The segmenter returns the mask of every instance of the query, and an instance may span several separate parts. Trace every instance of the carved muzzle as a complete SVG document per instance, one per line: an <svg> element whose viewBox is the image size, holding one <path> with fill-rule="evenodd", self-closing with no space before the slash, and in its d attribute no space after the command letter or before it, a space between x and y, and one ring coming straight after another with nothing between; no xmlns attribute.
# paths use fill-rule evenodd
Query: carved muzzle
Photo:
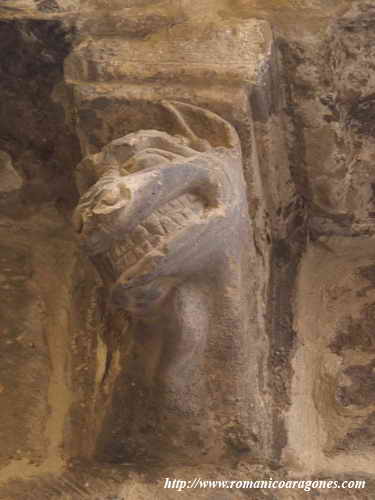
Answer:
<svg viewBox="0 0 375 500"><path fill-rule="evenodd" d="M83 246L92 257L104 280L117 292L145 285L162 277L172 279L192 272L205 259L219 250L218 243L225 240L233 231L245 192L243 179L239 141L236 132L229 124L216 115L203 109L179 103L164 103L176 120L176 131L185 134L173 136L164 132L152 130L140 131L116 140L107 145L101 153L89 157L82 161L78 168L78 185L82 195L74 215L75 227L80 236ZM211 142L194 134L194 123L206 126L206 136L211 137ZM217 147L212 146L212 136Z"/></svg>

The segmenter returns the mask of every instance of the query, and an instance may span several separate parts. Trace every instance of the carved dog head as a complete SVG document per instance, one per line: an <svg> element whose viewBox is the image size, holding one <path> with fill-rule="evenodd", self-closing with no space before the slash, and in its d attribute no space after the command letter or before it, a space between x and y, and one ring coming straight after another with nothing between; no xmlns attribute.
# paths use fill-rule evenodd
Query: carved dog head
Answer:
<svg viewBox="0 0 375 500"><path fill-rule="evenodd" d="M99 153L85 158L78 166L77 181L81 196L74 215L75 227L81 238L83 246L92 257L106 283L112 288L112 300L126 309L141 309L159 301L174 283L214 262L229 240L236 237L235 233L242 206L246 202L239 140L234 128L216 114L197 107L175 102L162 103L169 111L175 122L176 136L155 130L141 130L111 142Z"/></svg>

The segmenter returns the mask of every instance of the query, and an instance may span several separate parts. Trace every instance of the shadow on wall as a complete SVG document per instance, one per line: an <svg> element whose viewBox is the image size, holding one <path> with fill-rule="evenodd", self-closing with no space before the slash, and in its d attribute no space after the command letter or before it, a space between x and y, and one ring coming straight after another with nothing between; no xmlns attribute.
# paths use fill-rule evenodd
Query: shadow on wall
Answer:
<svg viewBox="0 0 375 500"><path fill-rule="evenodd" d="M63 62L70 50L73 34L66 31L58 21L28 20L0 21L0 97L1 101L0 120L0 149L8 153L11 157L14 167L25 180L24 197L27 203L35 204L58 201L62 207L69 208L76 198L76 192L72 177L72 170L80 159L79 144L69 125L62 106L57 100L67 98L63 84Z"/></svg>

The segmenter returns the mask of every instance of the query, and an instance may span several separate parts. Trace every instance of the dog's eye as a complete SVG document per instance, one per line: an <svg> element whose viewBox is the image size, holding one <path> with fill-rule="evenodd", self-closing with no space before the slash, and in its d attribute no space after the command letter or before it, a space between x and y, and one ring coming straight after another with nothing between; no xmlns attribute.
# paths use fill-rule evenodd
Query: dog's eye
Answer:
<svg viewBox="0 0 375 500"><path fill-rule="evenodd" d="M176 154L161 149L153 148L148 148L136 154L123 165L120 169L120 173L124 176L138 172L145 169L154 167L158 165L177 160L182 161L180 160L184 158Z"/></svg>
<svg viewBox="0 0 375 500"><path fill-rule="evenodd" d="M119 197L119 190L116 188L111 190L107 190L103 192L100 198L100 203L106 205L113 205L118 201Z"/></svg>

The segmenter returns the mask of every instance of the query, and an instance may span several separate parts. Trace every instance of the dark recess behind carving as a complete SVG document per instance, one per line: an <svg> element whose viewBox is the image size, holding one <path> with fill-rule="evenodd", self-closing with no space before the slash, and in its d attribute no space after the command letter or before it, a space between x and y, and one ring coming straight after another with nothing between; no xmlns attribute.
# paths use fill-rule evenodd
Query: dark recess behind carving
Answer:
<svg viewBox="0 0 375 500"><path fill-rule="evenodd" d="M54 99L53 92L56 86L63 83L63 61L71 49L73 33L67 31L59 21L30 20L11 20L0 22L0 96L1 100L0 119L0 149L10 154L15 167L25 179L24 199L33 204L56 201L65 209L75 201L76 193L72 177L73 168L80 158L79 144L70 126L66 124L63 106Z"/></svg>

